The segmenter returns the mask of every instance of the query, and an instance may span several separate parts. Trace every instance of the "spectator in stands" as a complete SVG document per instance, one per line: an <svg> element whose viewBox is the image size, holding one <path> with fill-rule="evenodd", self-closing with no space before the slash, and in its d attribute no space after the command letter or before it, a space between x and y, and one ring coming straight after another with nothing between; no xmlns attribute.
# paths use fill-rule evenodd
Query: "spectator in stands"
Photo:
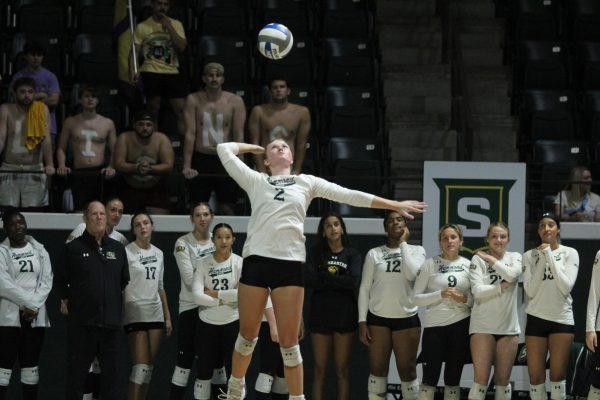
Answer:
<svg viewBox="0 0 600 400"><path fill-rule="evenodd" d="M116 170L124 174L123 179L119 187L127 212L131 213L145 208L150 214L169 214L169 201L167 183L167 174L173 170L174 152L169 138L163 133L156 131L154 115L147 111L143 110L136 114L134 124L134 130L125 132L119 135L115 146L114 163Z"/></svg>
<svg viewBox="0 0 600 400"><path fill-rule="evenodd" d="M188 90L188 83L179 70L178 52L183 52L187 46L187 41L182 23L167 16L170 0L152 0L153 13L150 17L137 25L134 36L135 49L137 57L143 61L139 69L139 74L135 75L132 70L133 81L137 82L141 76L145 95L147 99L147 107L153 114L158 115L162 97L168 99L177 118L179 134L183 135L183 110ZM133 69L133 60L129 66Z"/></svg>
<svg viewBox="0 0 600 400"><path fill-rule="evenodd" d="M0 400L8 399L8 387L15 362L19 361L22 398L26 400L38 399L38 384L39 380L38 363L44 340L46 328L50 326L45 303L52 287L52 271L49 255L44 246L27 234L27 224L24 216L13 208L2 215L3 226L7 237L0 245L0 337L2 348L0 359Z"/></svg>
<svg viewBox="0 0 600 400"><path fill-rule="evenodd" d="M65 120L59 140L57 149L58 175L65 176L73 172L71 183L75 210L83 210L87 202L97 198L100 190L104 185L102 178L111 179L115 174L112 157L116 140L116 133L115 126L112 120L96 113L96 108L98 104L98 97L94 87L85 84L80 91L80 100L82 108L82 112ZM66 165L67 153L69 147L73 165L73 170ZM105 156L107 148L110 155L107 161Z"/></svg>
<svg viewBox="0 0 600 400"><path fill-rule="evenodd" d="M13 87L16 103L5 103L0 106L0 152L3 156L3 160L0 170L14 172L6 172L0 173L1 188L0 193L0 206L8 206L37 209L48 205L48 176L53 175L55 171L53 162L51 141L49 133L50 118L47 106L38 101L34 101L35 81L30 78L20 78L14 82Z"/></svg>
<svg viewBox="0 0 600 400"><path fill-rule="evenodd" d="M255 106L250 114L249 123L250 142L264 147L270 142L276 139L284 139L292 149L294 162L292 173L301 173L307 143L311 127L310 111L306 107L288 102L291 90L285 77L274 77L269 82L271 100L267 103ZM267 172L264 163L264 156L255 154L255 167L261 172Z"/></svg>
<svg viewBox="0 0 600 400"><path fill-rule="evenodd" d="M190 201L195 202L208 202L212 191L215 190L219 203L219 213L233 216L236 199L236 185L232 179L228 177L216 154L216 146L221 143L233 141L238 142L244 142L244 125L246 117L246 111L242 98L232 93L221 89L224 82L224 67L220 64L211 62L204 66L202 79L205 85L205 89L191 94L187 98L184 112L185 118L185 134L183 164L183 173L186 179L191 180L190 191ZM197 178L199 174L218 174L224 176L216 176Z"/></svg>
<svg viewBox="0 0 600 400"><path fill-rule="evenodd" d="M23 53L27 66L14 74L11 86L14 87L14 83L20 78L25 77L32 78L35 82L35 89L34 100L43 102L48 108L50 112L51 120L50 131L52 140L52 144L55 144L57 132L58 134L55 110L59 103L61 93L59 83L55 74L42 66L45 53L45 49L38 43L34 41L30 41L24 45Z"/></svg>
<svg viewBox="0 0 600 400"><path fill-rule="evenodd" d="M600 197L591 191L592 176L590 170L584 166L578 166L571 169L568 185L556 197L554 202L555 214L560 215L561 221L588 222L596 222L600 221Z"/></svg>

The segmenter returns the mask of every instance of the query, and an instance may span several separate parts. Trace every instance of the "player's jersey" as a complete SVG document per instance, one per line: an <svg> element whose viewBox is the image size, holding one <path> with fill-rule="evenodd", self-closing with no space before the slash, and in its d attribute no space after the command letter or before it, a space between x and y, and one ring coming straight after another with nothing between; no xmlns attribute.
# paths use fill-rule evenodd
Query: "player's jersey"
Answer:
<svg viewBox="0 0 600 400"><path fill-rule="evenodd" d="M347 189L311 175L302 174L298 175L272 176L252 170L237 157L238 148L236 143L225 143L217 145L218 155L228 173L248 195L253 210L248 224L247 237L243 249L243 257L254 255L278 259L304 262L306 257L305 240L303 232L307 208L313 198L320 197L360 207L370 207L374 196L361 192Z"/></svg>
<svg viewBox="0 0 600 400"><path fill-rule="evenodd" d="M469 334L478 333L483 333L505 335L518 335L520 331L517 304L517 281L522 272L522 258L520 253L512 252L505 252L501 260L492 265L488 264L477 255L473 256L470 267L471 291L474 298L474 302L471 313ZM514 284L503 292L500 285L503 280Z"/></svg>
<svg viewBox="0 0 600 400"><path fill-rule="evenodd" d="M86 228L86 223L80 223L69 235L65 243L69 243L76 238L82 235ZM113 229L113 230L108 236L113 239L121 243L125 246L127 246L129 242L125 236L119 232Z"/></svg>
<svg viewBox="0 0 600 400"><path fill-rule="evenodd" d="M415 282L414 289L415 293L414 302L419 306L425 306L423 327L447 326L470 316L472 301L469 272L470 261L463 257L452 261L446 260L438 255L425 261L420 270ZM467 303L461 303L442 297L442 290L448 288L456 288L468 297Z"/></svg>
<svg viewBox="0 0 600 400"><path fill-rule="evenodd" d="M148 249L140 248L134 241L125 247L126 249L129 267L130 280L124 291L124 325L140 322L164 322L164 317L162 303L159 293L163 288L164 266L164 259L162 251L153 245Z"/></svg>
<svg viewBox="0 0 600 400"><path fill-rule="evenodd" d="M421 266L425 259L425 251L423 247L411 245L404 242L397 248L391 248L385 245L374 248L367 253L363 267L361 283L359 293L359 322L366 321L368 311L377 316L388 318L405 318L417 314L417 307L413 301L413 292L414 282Z"/></svg>
<svg viewBox="0 0 600 400"><path fill-rule="evenodd" d="M27 245L22 248L12 248L7 238L0 245L0 326L20 327L20 312L22 307L38 311L38 316L32 323L32 327L49 327L50 325L46 309L45 302L52 287L53 275L49 256L43 245L38 242L30 236L26 236Z"/></svg>
<svg viewBox="0 0 600 400"><path fill-rule="evenodd" d="M598 317L598 313L600 306L600 251L598 251L595 258L592 271L592 275L587 304L586 321L586 332L596 331L600 331L600 320Z"/></svg>
<svg viewBox="0 0 600 400"><path fill-rule="evenodd" d="M215 251L215 247L211 239L204 242L198 242L191 231L177 239L174 250L174 256L176 260L180 275L181 281L181 286L179 298L179 313L199 307L194 301L192 294L192 288L194 273L201 260L211 255Z"/></svg>
<svg viewBox="0 0 600 400"><path fill-rule="evenodd" d="M224 325L239 319L237 292L237 288L242 268L242 258L235 254L231 254L230 258L220 263L211 256L204 258L200 263L194 275L193 294L195 300L199 306L199 318L204 322L216 325ZM204 288L218 291L218 298L212 297L204 293Z"/></svg>
<svg viewBox="0 0 600 400"><path fill-rule="evenodd" d="M523 278L524 288L528 298L528 302L525 312L533 316L543 319L569 325L574 325L571 291L577 276L579 264L579 256L577 251L570 247L561 245L555 250L551 250L549 246L542 252L536 249L529 250L523 256Z"/></svg>

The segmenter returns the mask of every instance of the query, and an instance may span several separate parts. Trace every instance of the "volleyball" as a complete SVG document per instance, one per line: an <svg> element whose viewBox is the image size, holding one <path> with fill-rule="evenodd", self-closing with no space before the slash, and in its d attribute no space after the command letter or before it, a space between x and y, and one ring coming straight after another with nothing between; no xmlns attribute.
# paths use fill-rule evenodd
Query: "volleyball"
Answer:
<svg viewBox="0 0 600 400"><path fill-rule="evenodd" d="M284 25L276 23L269 23L261 29L258 35L257 44L259 52L265 57L270 59L277 60L283 58L291 51L293 44L293 36L290 30Z"/></svg>

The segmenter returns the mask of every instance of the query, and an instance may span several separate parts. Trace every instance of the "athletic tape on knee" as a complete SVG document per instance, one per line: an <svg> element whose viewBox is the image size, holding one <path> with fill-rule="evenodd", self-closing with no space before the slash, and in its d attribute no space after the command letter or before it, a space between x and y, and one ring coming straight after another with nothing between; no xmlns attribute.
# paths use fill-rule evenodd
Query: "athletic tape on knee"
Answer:
<svg viewBox="0 0 600 400"><path fill-rule="evenodd" d="M273 384L274 378L270 375L263 373L259 373L255 383L255 390L262 393L270 393Z"/></svg>
<svg viewBox="0 0 600 400"><path fill-rule="evenodd" d="M530 385L530 396L531 400L546 400L547 398L547 394L545 386L545 384L541 383L543 384L535 385Z"/></svg>
<svg viewBox="0 0 600 400"><path fill-rule="evenodd" d="M381 395L387 393L387 377L380 377L370 374L368 380L368 388L367 386L368 393L372 393L377 395Z"/></svg>
<svg viewBox="0 0 600 400"><path fill-rule="evenodd" d="M468 396L468 400L484 400L487 392L487 385L483 385L475 382L473 382L472 386L469 391ZM496 391L498 391L497 387L496 386Z"/></svg>
<svg viewBox="0 0 600 400"><path fill-rule="evenodd" d="M136 384L140 385L144 384L146 375L148 369L148 365L144 364L136 364L132 366L132 368L130 377L130 381Z"/></svg>
<svg viewBox="0 0 600 400"><path fill-rule="evenodd" d="M288 348L279 347L282 355L284 365L288 367L294 367L301 364L303 360L301 354L299 344Z"/></svg>
<svg viewBox="0 0 600 400"><path fill-rule="evenodd" d="M10 379L12 374L12 370L0 368L0 386L8 386L10 382Z"/></svg>
<svg viewBox="0 0 600 400"><path fill-rule="evenodd" d="M99 362L98 358L95 358L91 366L91 372L93 372L95 374L100 374L101 372L100 362Z"/></svg>
<svg viewBox="0 0 600 400"><path fill-rule="evenodd" d="M190 369L185 369L178 366L176 366L173 373L171 383L174 385L181 387L186 387L189 377L190 373Z"/></svg>
<svg viewBox="0 0 600 400"><path fill-rule="evenodd" d="M419 383L418 379L414 379L413 381L402 381L401 379L401 391L403 399L408 400L416 400L419 393Z"/></svg>
<svg viewBox="0 0 600 400"><path fill-rule="evenodd" d="M500 385L496 385L495 389L494 400L511 400L512 398L512 387L510 383L507 384L509 385L504 386Z"/></svg>
<svg viewBox="0 0 600 400"><path fill-rule="evenodd" d="M23 368L21 368L21 381L23 384L30 385L37 385L39 381L39 375L38 368L36 365L35 367Z"/></svg>
<svg viewBox="0 0 600 400"><path fill-rule="evenodd" d="M589 390L587 399L590 400L600 400L600 388L595 387L594 385L590 385L590 389Z"/></svg>
<svg viewBox="0 0 600 400"><path fill-rule="evenodd" d="M144 379L144 384L149 384L150 382L154 367L153 365L148 365Z"/></svg>
<svg viewBox="0 0 600 400"><path fill-rule="evenodd" d="M216 368L213 370L213 374L211 380L211 384L216 385L226 385L227 383L227 377L225 367L220 367L222 368Z"/></svg>
<svg viewBox="0 0 600 400"><path fill-rule="evenodd" d="M259 337L257 337L252 340L248 340L244 338L241 334L238 334L234 347L236 351L244 356L251 355L256 345L258 338Z"/></svg>
<svg viewBox="0 0 600 400"><path fill-rule="evenodd" d="M437 388L428 385L422 384L421 383L419 394L417 398L419 400L433 400L435 395L436 389Z"/></svg>
<svg viewBox="0 0 600 400"><path fill-rule="evenodd" d="M566 380L561 380L563 381L554 381L556 382L551 381L551 399L554 400L565 400L566 398Z"/></svg>
<svg viewBox="0 0 600 400"><path fill-rule="evenodd" d="M209 400L211 397L211 380L202 380L196 379L194 386L194 400Z"/></svg>
<svg viewBox="0 0 600 400"><path fill-rule="evenodd" d="M275 394L279 394L283 395L288 394L288 388L287 383L284 377L275 376L273 380L273 383L271 388L271 392Z"/></svg>

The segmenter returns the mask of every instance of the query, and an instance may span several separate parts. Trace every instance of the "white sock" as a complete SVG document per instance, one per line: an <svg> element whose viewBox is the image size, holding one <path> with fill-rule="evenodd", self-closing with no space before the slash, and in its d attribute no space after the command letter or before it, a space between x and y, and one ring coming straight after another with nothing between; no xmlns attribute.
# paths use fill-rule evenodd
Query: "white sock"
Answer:
<svg viewBox="0 0 600 400"><path fill-rule="evenodd" d="M566 380L561 380L563 381L552 382L551 380L551 399L554 400L565 400L566 398Z"/></svg>
<svg viewBox="0 0 600 400"><path fill-rule="evenodd" d="M592 385L590 385L589 393L588 394L587 399L590 400L600 400L600 389Z"/></svg>
<svg viewBox="0 0 600 400"><path fill-rule="evenodd" d="M495 389L494 400L511 400L512 398L512 387L510 383L508 385L504 386L500 385L496 385Z"/></svg>
<svg viewBox="0 0 600 400"><path fill-rule="evenodd" d="M444 389L444 400L460 400L460 386L445 386Z"/></svg>
<svg viewBox="0 0 600 400"><path fill-rule="evenodd" d="M418 379L411 381L401 381L401 390L403 399L408 400L416 400L420 392L419 383Z"/></svg>
<svg viewBox="0 0 600 400"><path fill-rule="evenodd" d="M483 385L475 382L473 382L472 386L469 391L468 395L468 399L471 400L484 400L487 392L487 385Z"/></svg>
<svg viewBox="0 0 600 400"><path fill-rule="evenodd" d="M418 394L417 400L433 400L436 392L436 388L428 385L422 384L420 386L419 396Z"/></svg>
<svg viewBox="0 0 600 400"><path fill-rule="evenodd" d="M531 400L547 400L547 394L546 390L545 385L543 382L542 384L536 385L530 385L530 396Z"/></svg>

